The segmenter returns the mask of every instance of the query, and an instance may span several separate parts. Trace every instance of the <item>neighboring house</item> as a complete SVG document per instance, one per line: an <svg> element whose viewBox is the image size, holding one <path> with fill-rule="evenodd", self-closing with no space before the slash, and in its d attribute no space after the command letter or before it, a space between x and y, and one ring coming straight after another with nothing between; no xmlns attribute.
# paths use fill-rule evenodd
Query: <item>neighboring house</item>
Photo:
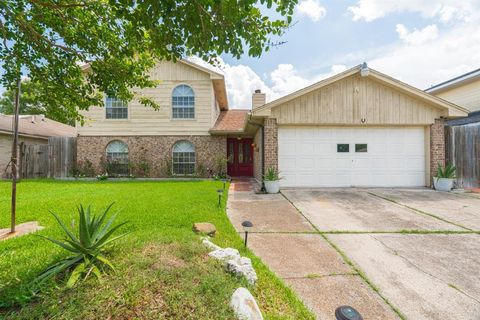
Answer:
<svg viewBox="0 0 480 320"><path fill-rule="evenodd" d="M228 157L228 175L233 176L253 176L260 181L265 168L276 167L282 172L282 187L390 186L428 186L437 163L444 161L444 119L467 116L468 110L438 98L370 69L366 65L358 66L274 101L265 104L265 94L257 90L252 97L252 110L229 110L223 75L186 61L175 63L161 62L150 72L153 78L162 81L156 88L138 91L155 99L163 107L158 111L142 106L135 100L128 104L111 97L106 97L106 108L95 107L84 113L88 121L84 127L78 126L77 157L79 161L90 161L98 171L102 170L102 162L114 161L124 165L119 171L128 172L128 163L149 162L151 176L207 174L205 169L214 170L218 159Z"/></svg>
<svg viewBox="0 0 480 320"><path fill-rule="evenodd" d="M470 72L433 86L425 90L426 92L466 108L471 112L480 111L480 69L477 69Z"/></svg>
<svg viewBox="0 0 480 320"><path fill-rule="evenodd" d="M19 118L19 144L31 145L48 144L48 138L60 136L75 137L76 135L76 130L74 127L63 124L47 118L42 115L21 115ZM12 144L12 121L13 116L9 115L0 115L0 177L6 177L10 171L9 163L11 158Z"/></svg>
<svg viewBox="0 0 480 320"><path fill-rule="evenodd" d="M446 145L447 153L446 158L448 162L456 166L457 180L457 186L464 188L480 187L480 68L433 86L424 91L466 108L470 111L468 117L459 119L451 120L446 122Z"/></svg>

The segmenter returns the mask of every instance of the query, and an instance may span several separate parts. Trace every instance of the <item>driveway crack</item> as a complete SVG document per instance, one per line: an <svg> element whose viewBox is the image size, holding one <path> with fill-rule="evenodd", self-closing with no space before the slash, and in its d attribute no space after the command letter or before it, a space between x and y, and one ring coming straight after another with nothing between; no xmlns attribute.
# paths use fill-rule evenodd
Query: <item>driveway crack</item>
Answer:
<svg viewBox="0 0 480 320"><path fill-rule="evenodd" d="M453 288L478 303L480 303L480 300L459 289L458 287L454 286L451 285L453 284L448 283L441 278L432 274L425 270L424 270L419 266L413 262L408 258L399 253L399 252L382 241L373 235L369 234L371 235L369 236L378 242L386 248L391 251L397 256L401 258L410 265L419 271L443 283L449 287Z"/></svg>

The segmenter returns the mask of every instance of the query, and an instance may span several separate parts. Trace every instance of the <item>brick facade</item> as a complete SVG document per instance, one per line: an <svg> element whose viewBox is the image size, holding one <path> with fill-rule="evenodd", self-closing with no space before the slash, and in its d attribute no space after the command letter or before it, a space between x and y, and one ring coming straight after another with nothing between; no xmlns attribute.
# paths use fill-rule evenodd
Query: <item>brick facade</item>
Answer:
<svg viewBox="0 0 480 320"><path fill-rule="evenodd" d="M125 142L128 146L129 150L129 161L135 164L144 161L148 163L150 168L150 177L166 177L169 169L168 164L172 157L172 148L176 142L184 140L189 141L195 146L196 158L196 166L198 171L199 166L204 168L206 172L203 176L208 176L208 170L215 170L216 164L216 160L218 156L226 157L226 137L216 136L80 136L77 140L77 163L84 163L87 159L92 163L97 174L102 173L102 163L105 159L107 146L111 141L118 140Z"/></svg>
<svg viewBox="0 0 480 320"><path fill-rule="evenodd" d="M278 129L277 122L275 118L267 118L264 123L265 137L264 151L265 153L265 169L272 167L278 170Z"/></svg>
<svg viewBox="0 0 480 320"><path fill-rule="evenodd" d="M439 162L442 166L445 166L445 125L443 119L436 119L433 125L431 125L430 134L430 173L432 178L436 176L438 165Z"/></svg>

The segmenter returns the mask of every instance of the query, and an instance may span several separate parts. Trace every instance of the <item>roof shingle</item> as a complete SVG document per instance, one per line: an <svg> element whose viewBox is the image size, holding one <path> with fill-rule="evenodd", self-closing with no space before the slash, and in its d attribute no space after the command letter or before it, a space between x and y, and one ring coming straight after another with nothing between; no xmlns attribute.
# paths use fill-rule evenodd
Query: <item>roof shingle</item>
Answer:
<svg viewBox="0 0 480 320"><path fill-rule="evenodd" d="M40 115L21 115L19 119L19 135L28 135L49 138L47 137L62 136L73 137L77 136L76 128L50 119ZM12 130L12 120L13 116L9 115L0 115L0 131L6 132L11 134Z"/></svg>
<svg viewBox="0 0 480 320"><path fill-rule="evenodd" d="M209 132L216 133L242 133L245 129L247 121L247 116L250 110L240 110L236 109L236 110L221 111L221 112L215 124Z"/></svg>

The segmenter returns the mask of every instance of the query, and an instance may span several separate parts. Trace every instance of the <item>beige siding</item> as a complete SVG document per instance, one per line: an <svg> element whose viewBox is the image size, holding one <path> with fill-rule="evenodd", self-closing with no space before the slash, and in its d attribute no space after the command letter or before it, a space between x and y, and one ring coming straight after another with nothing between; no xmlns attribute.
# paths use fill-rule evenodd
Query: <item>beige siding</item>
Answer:
<svg viewBox="0 0 480 320"><path fill-rule="evenodd" d="M364 78L355 74L273 108L271 109L271 117L276 118L278 124L301 124L310 125L314 124L343 125L427 125L434 123L434 119L444 115L441 110L415 98L370 78Z"/></svg>
<svg viewBox="0 0 480 320"><path fill-rule="evenodd" d="M434 93L434 95L468 109L471 111L475 111L480 110L480 79L476 80L476 81L466 84L461 85L438 93Z"/></svg>
<svg viewBox="0 0 480 320"><path fill-rule="evenodd" d="M168 62L160 62L151 72L152 79L159 80L157 88L140 89L137 93L141 96L152 98L162 107L157 111L142 105L135 99L129 103L129 117L125 120L119 120L105 119L105 111L103 107L92 107L89 111L84 113L87 121L83 127L77 126L79 135L99 136L110 135L207 135L214 121L214 108L211 104L216 104L213 91L213 85L209 74L184 64ZM180 84L186 84L192 87L195 93L195 119L189 120L176 120L171 118L171 94L174 87Z"/></svg>
<svg viewBox="0 0 480 320"><path fill-rule="evenodd" d="M254 150L254 155L253 159L254 165L254 177L257 181L259 184L263 180L262 173L262 152L263 154L262 145L262 128L261 128L256 131L253 142L257 146Z"/></svg>
<svg viewBox="0 0 480 320"><path fill-rule="evenodd" d="M11 135L4 134L0 134L0 177L4 177L6 168L9 162L11 157L12 139ZM19 136L19 143L24 143L28 145L41 144L48 144L48 139L42 139L25 137Z"/></svg>

